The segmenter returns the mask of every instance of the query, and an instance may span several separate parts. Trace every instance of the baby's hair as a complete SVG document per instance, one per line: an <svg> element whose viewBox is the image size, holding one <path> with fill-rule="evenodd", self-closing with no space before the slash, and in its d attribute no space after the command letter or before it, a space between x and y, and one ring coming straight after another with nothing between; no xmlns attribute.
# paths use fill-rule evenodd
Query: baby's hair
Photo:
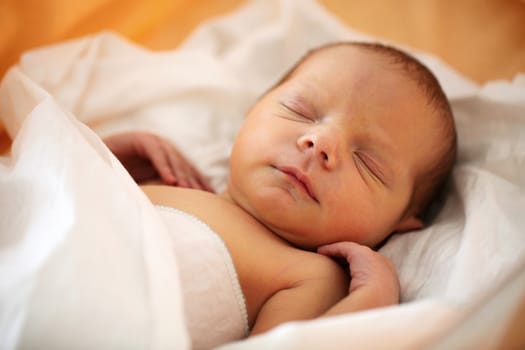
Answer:
<svg viewBox="0 0 525 350"><path fill-rule="evenodd" d="M421 219L427 224L435 213L436 201L445 186L451 173L456 159L457 147L457 138L452 111L448 100L439 82L430 70L417 59L399 49L379 43L347 41L331 43L320 46L310 50L288 71L284 75L272 89L287 81L303 63L315 54L331 48L348 46L358 48L382 55L395 67L399 68L406 77L414 82L421 88L428 100L428 103L441 121L443 138L441 148L436 150L437 161L430 165L430 167L416 177L413 191L407 206L401 216L406 217L413 215Z"/></svg>

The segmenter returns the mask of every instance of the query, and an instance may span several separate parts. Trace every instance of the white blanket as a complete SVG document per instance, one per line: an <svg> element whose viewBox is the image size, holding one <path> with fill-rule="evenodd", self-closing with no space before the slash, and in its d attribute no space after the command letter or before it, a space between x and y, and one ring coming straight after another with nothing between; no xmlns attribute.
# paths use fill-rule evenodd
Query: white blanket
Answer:
<svg viewBox="0 0 525 350"><path fill-rule="evenodd" d="M157 348L184 349L190 347L183 314L176 262L169 248L167 232L152 206L98 137L125 130L151 130L171 140L209 177L217 190L224 189L230 145L247 109L306 49L328 41L352 39L375 40L340 24L313 0L263 0L251 2L233 14L204 24L176 51L151 53L113 34L105 33L29 52L7 73L0 87L0 117L14 141L11 155L0 158L0 349L45 347L54 349ZM433 225L422 231L395 236L380 250L398 266L402 287L403 305L333 318L286 324L262 336L224 346L229 349L268 348L410 348L425 347L448 334L451 328L462 327L496 289L509 286L510 273L523 267L525 243L525 76L521 75L510 82L498 81L480 87L455 72L435 57L406 48L426 63L437 75L452 103L459 134L459 161L453 175L453 187ZM496 344L510 312L525 289L523 277L514 294L482 323L455 345Z"/></svg>

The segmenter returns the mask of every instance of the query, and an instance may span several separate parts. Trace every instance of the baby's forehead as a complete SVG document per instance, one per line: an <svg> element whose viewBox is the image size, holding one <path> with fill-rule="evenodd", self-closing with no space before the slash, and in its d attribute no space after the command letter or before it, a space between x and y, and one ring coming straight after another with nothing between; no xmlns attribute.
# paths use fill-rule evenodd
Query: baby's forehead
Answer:
<svg viewBox="0 0 525 350"><path fill-rule="evenodd" d="M318 83L323 83L334 88L326 92L334 103L344 103L351 116L353 111L360 115L379 115L390 120L394 123L401 119L406 126L416 130L428 137L427 141L433 141L441 138L443 129L439 126L443 123L443 118L439 117L440 113L423 87L405 71L402 65L393 60L389 55L378 50L370 49L345 44L323 48L314 52L305 58L296 69L296 73L291 77L301 82L315 76L317 70L329 73L325 75L317 74L319 78ZM313 96L324 101L325 86L306 83L314 88L317 93ZM346 89L341 95L335 88ZM339 84L333 81L339 79Z"/></svg>
<svg viewBox="0 0 525 350"><path fill-rule="evenodd" d="M349 45L341 45L342 46L324 48L305 57L295 68L283 82L289 82L293 85L300 85L315 90L319 96L330 94L339 101L344 100L358 104L389 104L393 107L398 104L408 103L408 100L427 101L427 96L414 79L409 78L404 71L389 61L386 57L362 48L355 48Z"/></svg>
<svg viewBox="0 0 525 350"><path fill-rule="evenodd" d="M413 85L414 81L403 69L399 64L392 61L387 54L374 50L359 47L355 47L349 44L342 44L335 46L323 47L312 52L303 57L294 67L281 82L282 83L292 79L319 79L319 84L337 84L339 88L343 89L349 87L375 88L371 85L380 86L386 86L390 84L392 89L400 86Z"/></svg>
<svg viewBox="0 0 525 350"><path fill-rule="evenodd" d="M361 65L372 66L380 66L384 67L387 66L389 56L385 53L379 50L374 50L364 47L357 46L350 43L344 43L342 44L332 45L319 48L312 50L297 63L296 67L299 68L307 63L311 63L317 60L329 60L333 62L350 65L350 64L359 62Z"/></svg>

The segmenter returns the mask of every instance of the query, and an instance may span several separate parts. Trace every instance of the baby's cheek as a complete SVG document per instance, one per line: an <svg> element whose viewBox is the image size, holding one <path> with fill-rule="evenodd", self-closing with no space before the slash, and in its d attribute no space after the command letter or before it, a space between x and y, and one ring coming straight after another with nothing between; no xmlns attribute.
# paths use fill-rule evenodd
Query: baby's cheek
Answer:
<svg viewBox="0 0 525 350"><path fill-rule="evenodd" d="M372 247L384 240L391 232L387 229L390 225L389 220L385 220L384 213L381 209L365 201L360 202L345 210L344 214L338 216L338 219L343 230L346 240Z"/></svg>

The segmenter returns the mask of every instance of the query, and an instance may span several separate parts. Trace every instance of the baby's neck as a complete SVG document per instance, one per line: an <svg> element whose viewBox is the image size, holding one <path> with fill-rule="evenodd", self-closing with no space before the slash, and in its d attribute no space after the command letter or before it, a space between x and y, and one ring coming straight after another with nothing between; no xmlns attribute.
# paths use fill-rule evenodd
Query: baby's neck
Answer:
<svg viewBox="0 0 525 350"><path fill-rule="evenodd" d="M268 231L274 234L277 238L282 240L286 244L298 249L310 251L316 251L317 247L310 248L306 247L300 247L282 237L288 237L293 236L280 231L271 225L270 225L251 213L251 211L245 207L239 202L235 200L228 188L218 195L221 199L226 201L232 204L240 209L257 221L260 225L264 226Z"/></svg>

